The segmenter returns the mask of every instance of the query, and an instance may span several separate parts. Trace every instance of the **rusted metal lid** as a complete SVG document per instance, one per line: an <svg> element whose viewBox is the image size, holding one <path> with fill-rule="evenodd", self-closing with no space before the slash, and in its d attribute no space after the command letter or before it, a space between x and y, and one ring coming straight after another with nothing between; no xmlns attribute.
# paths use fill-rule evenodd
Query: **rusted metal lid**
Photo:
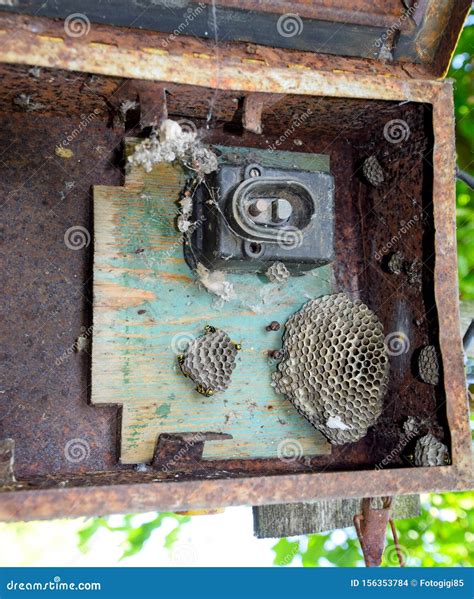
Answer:
<svg viewBox="0 0 474 599"><path fill-rule="evenodd" d="M246 42L265 46L339 56L353 57L381 61L387 64L413 63L424 66L428 77L444 76L464 21L471 5L471 0L345 0L106 0L99 3L95 0L82 0L80 10L87 22L164 32L174 36L195 36L219 43L234 42ZM65 19L75 17L74 25L78 18L77 4L72 0L61 2L50 0L21 0L2 6L2 10L31 15Z"/></svg>

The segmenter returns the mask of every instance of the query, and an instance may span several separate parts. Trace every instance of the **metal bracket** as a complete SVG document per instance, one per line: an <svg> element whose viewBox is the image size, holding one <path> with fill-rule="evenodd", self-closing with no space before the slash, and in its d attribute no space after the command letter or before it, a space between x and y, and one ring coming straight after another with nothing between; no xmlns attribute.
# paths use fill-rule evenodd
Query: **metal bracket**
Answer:
<svg viewBox="0 0 474 599"><path fill-rule="evenodd" d="M392 497L384 497L382 500L382 508L373 508L371 498L364 498L362 504L362 513L354 516L354 524L362 550L366 567L380 566L385 546L387 524L390 524L400 565L402 568L405 564L398 541L398 538L394 522L390 516L390 511L392 503Z"/></svg>
<svg viewBox="0 0 474 599"><path fill-rule="evenodd" d="M244 129L253 133L258 134L262 134L262 125L261 120L264 103L264 99L263 94L256 93L248 95L244 98L243 109L243 125Z"/></svg>
<svg viewBox="0 0 474 599"><path fill-rule="evenodd" d="M166 91L163 86L154 82L130 79L124 82L122 86L117 90L111 99L114 107L119 108L123 102L138 100L140 111L140 125L141 129L154 125L158 125L160 122L168 117Z"/></svg>

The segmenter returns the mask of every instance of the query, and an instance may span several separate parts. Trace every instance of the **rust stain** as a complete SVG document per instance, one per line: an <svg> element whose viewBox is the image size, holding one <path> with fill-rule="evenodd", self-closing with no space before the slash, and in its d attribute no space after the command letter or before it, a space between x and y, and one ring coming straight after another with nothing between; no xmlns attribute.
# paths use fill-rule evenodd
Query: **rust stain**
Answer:
<svg viewBox="0 0 474 599"><path fill-rule="evenodd" d="M174 280L181 281L187 283L193 283L194 279L186 275L176 274L177 273L162 272L161 274L160 272L160 277L164 279Z"/></svg>

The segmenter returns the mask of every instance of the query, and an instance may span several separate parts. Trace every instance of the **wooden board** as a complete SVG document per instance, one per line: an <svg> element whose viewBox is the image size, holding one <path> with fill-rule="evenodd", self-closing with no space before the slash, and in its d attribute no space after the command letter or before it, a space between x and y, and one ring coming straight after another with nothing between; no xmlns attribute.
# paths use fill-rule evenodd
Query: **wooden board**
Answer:
<svg viewBox="0 0 474 599"><path fill-rule="evenodd" d="M264 326L274 319L282 323L309 298L330 292L330 267L321 268L303 277L292 278L286 286L271 284L256 275L229 275L236 287L237 297L219 309L215 306L215 298L199 285L183 259L182 240L175 226L178 195L184 184L184 173L178 165L160 164L148 175L139 166L129 171L123 188L97 186L94 191L94 319L92 369L92 404L122 404L121 462L128 464L151 461L158 436L163 433L198 432L220 432L230 434L232 438L205 442L203 458L209 459L278 457L279 452L294 448L306 456L330 453L330 447L323 437L302 417L284 397L276 394L270 384L273 365L268 361L267 350L281 347L281 332L266 332ZM176 357L190 339L200 334L207 323L225 329L235 341L243 343L230 388L224 393L207 399L195 392L193 383L180 373Z"/></svg>
<svg viewBox="0 0 474 599"><path fill-rule="evenodd" d="M310 503L288 504L261 506L253 507L254 533L257 538L276 538L296 536L304 534L322 533L336 529L353 526L353 519L356 514L360 514L362 509L361 503L363 499L337 499L333 500L321 500ZM420 499L418 495L395 496L391 510L392 519L405 519L418 517L420 513Z"/></svg>

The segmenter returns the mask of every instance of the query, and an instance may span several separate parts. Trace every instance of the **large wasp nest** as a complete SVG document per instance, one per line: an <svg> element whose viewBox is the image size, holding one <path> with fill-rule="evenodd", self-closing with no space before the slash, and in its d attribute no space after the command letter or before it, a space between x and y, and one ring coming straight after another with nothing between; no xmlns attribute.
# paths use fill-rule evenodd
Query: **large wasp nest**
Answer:
<svg viewBox="0 0 474 599"><path fill-rule="evenodd" d="M232 342L229 336L224 331L208 326L205 330L205 334L191 341L184 354L178 356L178 361L184 375L196 383L196 390L203 395L209 396L218 391L226 391L231 381L231 376L236 364L235 359L237 353L240 349L240 345Z"/></svg>
<svg viewBox="0 0 474 599"><path fill-rule="evenodd" d="M422 348L419 355L418 362L418 369L420 377L425 383L437 385L439 381L439 366L436 349L433 345L429 345Z"/></svg>
<svg viewBox="0 0 474 599"><path fill-rule="evenodd" d="M385 347L383 329L378 317L361 301L352 301L345 294L327 295L307 302L300 311L291 316L286 324L283 340L284 359L273 376L274 386L278 392L284 394L302 414L334 444L340 444L357 441L366 435L367 429L375 423L380 415L388 377L388 358Z"/></svg>
<svg viewBox="0 0 474 599"><path fill-rule="evenodd" d="M447 447L443 443L438 440L431 434L428 434L418 440L415 447L414 455L415 465L420 466L439 466L449 464L449 455Z"/></svg>

